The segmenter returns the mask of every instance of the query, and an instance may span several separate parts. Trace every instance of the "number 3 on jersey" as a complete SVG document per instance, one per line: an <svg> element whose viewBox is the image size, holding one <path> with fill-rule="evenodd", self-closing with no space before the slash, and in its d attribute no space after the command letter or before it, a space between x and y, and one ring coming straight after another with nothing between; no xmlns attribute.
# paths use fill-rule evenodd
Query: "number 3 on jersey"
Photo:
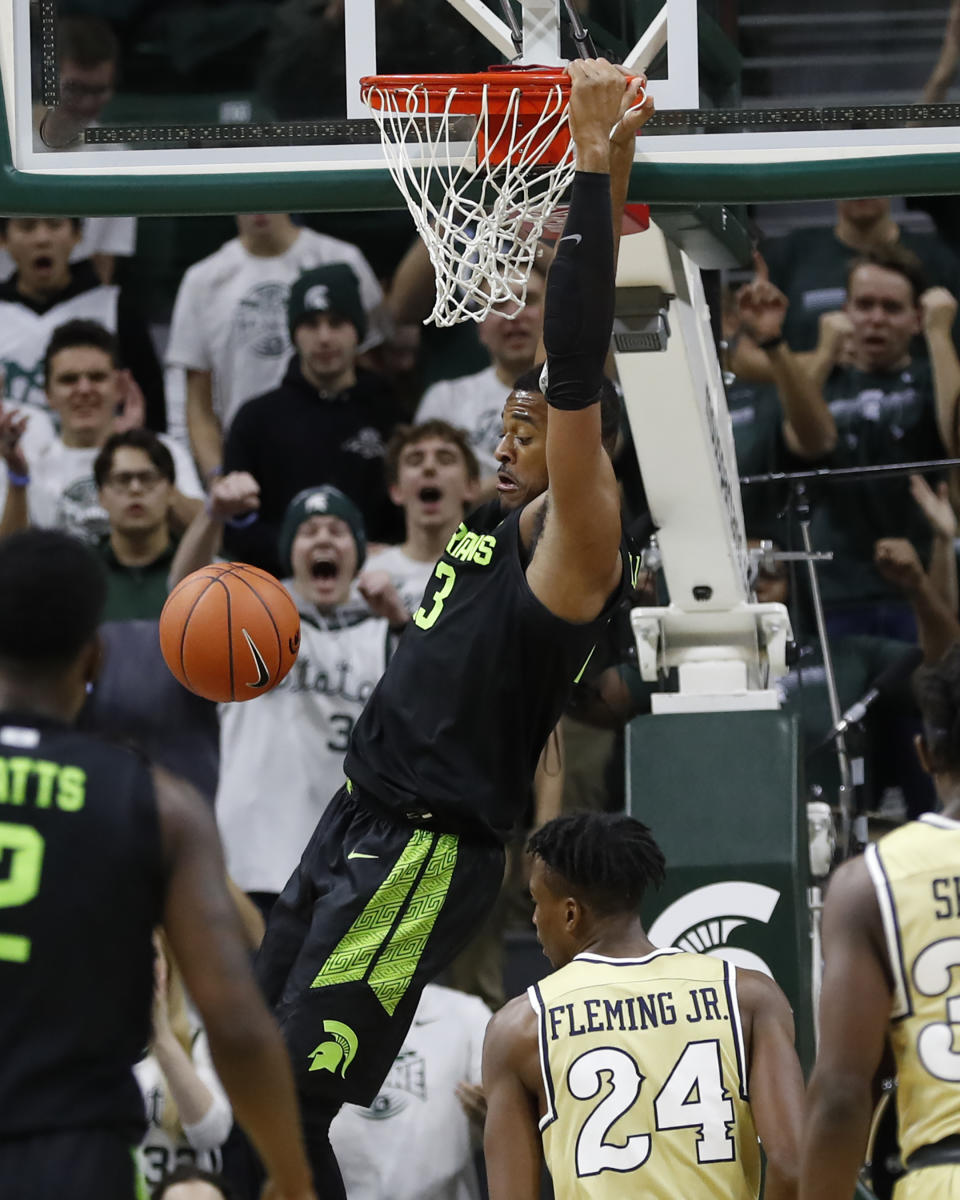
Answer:
<svg viewBox="0 0 960 1200"><path fill-rule="evenodd" d="M415 624L421 629L428 630L435 624L454 585L456 578L455 568L442 560L437 563L434 573L435 577L442 582L432 596L432 606L428 612L422 605L415 613L413 619Z"/></svg>
<svg viewBox="0 0 960 1200"><path fill-rule="evenodd" d="M30 826L0 822L0 861L7 857L8 865L8 876L0 881L0 909L24 905L34 898L39 890L45 843L39 832ZM31 940L24 936L0 933L0 961L24 963L30 959Z"/></svg>
<svg viewBox="0 0 960 1200"><path fill-rule="evenodd" d="M635 1104L645 1079L631 1055L608 1046L587 1051L570 1066L566 1082L571 1095L584 1102L598 1096L609 1079L610 1089L583 1122L576 1144L576 1169L579 1177L596 1175L605 1170L629 1172L645 1164L655 1146L650 1133L637 1133L622 1140L606 1138L617 1121ZM735 1157L735 1144L730 1132L735 1116L733 1105L723 1084L719 1045L716 1040L688 1043L653 1102L656 1132L688 1128L697 1130L696 1150L698 1163L732 1161Z"/></svg>

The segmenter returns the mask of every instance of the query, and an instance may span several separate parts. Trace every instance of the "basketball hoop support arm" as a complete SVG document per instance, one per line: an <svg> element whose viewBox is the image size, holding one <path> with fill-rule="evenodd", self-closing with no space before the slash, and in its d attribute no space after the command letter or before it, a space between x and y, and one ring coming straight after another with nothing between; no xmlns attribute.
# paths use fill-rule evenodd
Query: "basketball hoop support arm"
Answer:
<svg viewBox="0 0 960 1200"><path fill-rule="evenodd" d="M620 245L614 351L648 503L658 530L657 539L671 602L665 607L634 609L631 615L642 677L650 682L672 666L679 669L679 692L653 694L653 713L779 708L774 681L786 673L786 648L793 635L785 606L752 602L748 579L749 565L731 426L698 267L652 223L646 233L624 238Z"/></svg>

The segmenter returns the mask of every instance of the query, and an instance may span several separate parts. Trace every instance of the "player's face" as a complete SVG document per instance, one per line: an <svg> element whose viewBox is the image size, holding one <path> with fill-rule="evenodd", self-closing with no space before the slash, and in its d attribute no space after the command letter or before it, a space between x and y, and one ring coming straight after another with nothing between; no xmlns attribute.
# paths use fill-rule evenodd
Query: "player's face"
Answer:
<svg viewBox="0 0 960 1200"><path fill-rule="evenodd" d="M898 272L868 263L854 271L849 283L846 311L853 327L853 355L857 366L866 370L887 370L903 365L908 355L911 339L921 330L921 315L908 280Z"/></svg>
<svg viewBox="0 0 960 1200"><path fill-rule="evenodd" d="M503 433L495 453L499 464L497 490L501 506L505 511L520 508L547 490L548 484L546 453L547 403L540 393L512 392L502 412Z"/></svg>
<svg viewBox="0 0 960 1200"><path fill-rule="evenodd" d="M100 445L113 422L119 399L119 375L109 355L95 346L77 346L63 349L52 357L46 388L49 403L60 419L62 435L68 445Z"/></svg>
<svg viewBox="0 0 960 1200"><path fill-rule="evenodd" d="M356 358L358 340L356 327L337 313L330 311L313 313L301 320L295 331L294 340L304 374L308 381L320 390L338 386L343 377L353 370Z"/></svg>
<svg viewBox="0 0 960 1200"><path fill-rule="evenodd" d="M291 548L291 563L296 590L305 601L325 610L344 604L349 596L351 583L357 571L357 548L350 526L339 517L319 514L310 517L300 525Z"/></svg>
<svg viewBox="0 0 960 1200"><path fill-rule="evenodd" d="M5 245L17 268L19 283L29 292L53 292L65 287L69 281L69 256L79 240L80 233L69 218L48 217L44 218L12 218L8 221Z"/></svg>
<svg viewBox="0 0 960 1200"><path fill-rule="evenodd" d="M534 855L532 862L529 889L535 905L533 919L539 941L546 956L554 968L559 968L569 962L576 951L569 936L568 921L570 898L559 894L551 885L552 876L541 859Z"/></svg>
<svg viewBox="0 0 960 1200"><path fill-rule="evenodd" d="M122 445L114 453L111 465L100 492L100 501L109 516L111 530L130 536L149 533L166 524L172 498L173 486L154 464L144 450Z"/></svg>
<svg viewBox="0 0 960 1200"><path fill-rule="evenodd" d="M86 125L97 119L114 94L116 69L113 61L105 61L90 67L85 67L69 59L64 59L61 65L60 80L61 108Z"/></svg>
<svg viewBox="0 0 960 1200"><path fill-rule="evenodd" d="M477 482L470 479L462 452L456 444L439 437L431 436L406 445L399 455L396 483L390 487L391 500L405 510L407 522L423 528L438 528L456 524L462 519L464 507L476 497Z"/></svg>
<svg viewBox="0 0 960 1200"><path fill-rule="evenodd" d="M507 315L516 311L517 305L506 302L495 307L479 326L478 337L487 349L495 363L502 365L516 376L533 364L542 328L543 316L544 280L538 272L533 271L528 281L526 302L514 318L510 319Z"/></svg>

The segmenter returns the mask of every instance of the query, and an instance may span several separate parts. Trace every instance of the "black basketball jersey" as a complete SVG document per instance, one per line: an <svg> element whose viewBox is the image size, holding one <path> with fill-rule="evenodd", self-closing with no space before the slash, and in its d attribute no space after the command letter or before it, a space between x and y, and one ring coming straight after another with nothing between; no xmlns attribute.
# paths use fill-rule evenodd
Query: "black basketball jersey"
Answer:
<svg viewBox="0 0 960 1200"><path fill-rule="evenodd" d="M356 725L345 760L346 776L393 808L424 806L441 820L444 815L465 826L507 837L526 803L540 752L559 718L573 686L622 591L623 584L597 619L574 625L552 614L532 593L525 576L518 509L489 532L470 530L462 523L449 542L426 589L421 608L414 614L384 675Z"/></svg>
<svg viewBox="0 0 960 1200"><path fill-rule="evenodd" d="M0 1139L71 1128L113 1127L136 1143L145 1128L141 1095L131 1070L149 1040L153 976L152 930L160 919L164 884L159 822L150 769L138 755L57 723L23 715L0 714Z"/></svg>

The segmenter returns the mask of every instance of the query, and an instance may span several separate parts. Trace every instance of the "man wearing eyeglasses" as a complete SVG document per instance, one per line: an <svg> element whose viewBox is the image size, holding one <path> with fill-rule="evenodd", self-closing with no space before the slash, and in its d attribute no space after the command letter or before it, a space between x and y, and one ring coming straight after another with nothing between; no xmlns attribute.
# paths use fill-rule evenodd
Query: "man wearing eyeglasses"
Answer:
<svg viewBox="0 0 960 1200"><path fill-rule="evenodd" d="M94 474L101 504L109 519L109 532L98 543L107 570L108 588L104 621L157 619L167 597L169 573L177 543L171 535L169 516L175 490L173 458L165 444L148 429L136 429L110 436L94 462Z"/></svg>

